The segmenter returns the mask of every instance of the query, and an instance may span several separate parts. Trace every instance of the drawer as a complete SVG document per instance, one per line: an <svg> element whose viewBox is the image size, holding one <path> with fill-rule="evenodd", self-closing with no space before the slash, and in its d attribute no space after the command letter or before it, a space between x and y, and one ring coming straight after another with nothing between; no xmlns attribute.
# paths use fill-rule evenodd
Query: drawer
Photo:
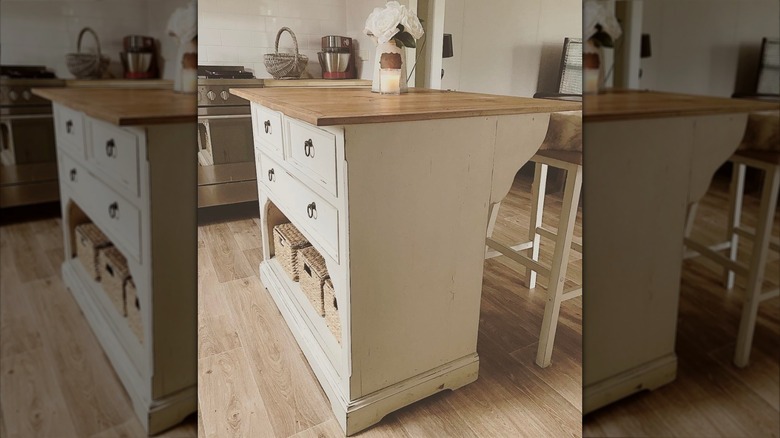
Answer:
<svg viewBox="0 0 780 438"><path fill-rule="evenodd" d="M139 140L137 136L119 127L95 120L89 122L92 144L91 158L96 165L96 169L112 181L129 190L133 194L139 197Z"/></svg>
<svg viewBox="0 0 780 438"><path fill-rule="evenodd" d="M112 242L121 248L127 257L133 256L136 260L141 261L140 252L141 226L140 211L127 200L110 188L104 185L96 179L92 179L95 183L91 190L91 196L89 214L93 221L99 225Z"/></svg>
<svg viewBox="0 0 780 438"><path fill-rule="evenodd" d="M253 133L255 140L255 144L263 148L268 152L274 154L278 157L283 157L283 135L282 118L280 113L270 110L255 103L252 103L251 109L253 120Z"/></svg>
<svg viewBox="0 0 780 438"><path fill-rule="evenodd" d="M262 153L258 153L258 180L281 210L300 228L307 232L311 239L317 241L334 260L339 261L338 244L338 210L290 174L277 162Z"/></svg>
<svg viewBox="0 0 780 438"><path fill-rule="evenodd" d="M303 173L315 181L333 195L337 197L336 164L336 139L334 134L301 122L286 118L286 127L289 138L286 152L286 156L289 161L301 169Z"/></svg>
<svg viewBox="0 0 780 438"><path fill-rule="evenodd" d="M59 172L59 179L60 183L63 187L67 187L74 193L72 194L83 210L89 210L88 202L91 198L90 190L95 183L90 175L84 167L79 164L67 154L61 152L58 154Z"/></svg>
<svg viewBox="0 0 780 438"><path fill-rule="evenodd" d="M294 194L290 192L290 187L289 176L282 166L265 154L260 151L256 151L257 163L257 180L266 187L268 191L280 205L281 208L284 209L284 203L289 201Z"/></svg>
<svg viewBox="0 0 780 438"><path fill-rule="evenodd" d="M84 128L84 115L81 113L55 103L54 109L55 133L58 145L66 149L77 157L82 158L86 155L84 145L85 141Z"/></svg>
<svg viewBox="0 0 780 438"><path fill-rule="evenodd" d="M308 230L313 239L319 242L325 251L335 260L339 263L338 230L338 210L298 180L288 174L287 178L290 183L289 192L293 195L284 201L292 212L298 219L298 223L303 229Z"/></svg>

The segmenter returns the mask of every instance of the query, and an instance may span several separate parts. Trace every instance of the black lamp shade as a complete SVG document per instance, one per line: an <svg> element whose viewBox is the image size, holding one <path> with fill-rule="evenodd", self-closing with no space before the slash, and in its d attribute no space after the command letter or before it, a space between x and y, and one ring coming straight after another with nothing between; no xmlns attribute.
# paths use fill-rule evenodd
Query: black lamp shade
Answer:
<svg viewBox="0 0 780 438"><path fill-rule="evenodd" d="M641 34L641 49L640 54L641 58L647 58L651 57L652 53L651 48L651 39L649 34Z"/></svg>
<svg viewBox="0 0 780 438"><path fill-rule="evenodd" d="M443 48L442 57L444 58L448 58L453 57L453 51L452 34L445 33L444 35Z"/></svg>

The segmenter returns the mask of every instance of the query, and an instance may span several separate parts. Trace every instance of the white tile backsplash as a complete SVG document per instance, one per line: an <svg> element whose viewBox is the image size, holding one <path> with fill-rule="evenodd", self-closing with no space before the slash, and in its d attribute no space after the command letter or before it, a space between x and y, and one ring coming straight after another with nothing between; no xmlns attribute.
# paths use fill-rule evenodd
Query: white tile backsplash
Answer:
<svg viewBox="0 0 780 438"><path fill-rule="evenodd" d="M77 50L78 33L85 27L90 27L98 34L102 53L111 59L110 72L116 77L122 77L122 69L119 54L122 50L122 37L133 34L147 35L156 38L160 43L161 66L164 78L172 78L174 70L169 60L175 58L176 45L166 30L168 19L176 8L186 6L190 0L62 0L56 1L0 0L0 64L27 64L44 65L53 69L59 78L73 78L67 69L66 54ZM82 40L82 51L93 51L96 46L93 38L87 34Z"/></svg>
<svg viewBox="0 0 780 438"><path fill-rule="evenodd" d="M305 77L321 77L321 71L317 58L317 52L321 50L321 36L333 34L347 35L347 0L199 0L198 6L199 20L199 63L204 65L233 63L242 65L253 71L257 77L266 78L271 76L266 72L263 62L263 56L268 53L273 53L277 32L283 27L289 27L296 35L300 52L310 58ZM294 45L289 34L283 33L280 38L279 51L292 52Z"/></svg>

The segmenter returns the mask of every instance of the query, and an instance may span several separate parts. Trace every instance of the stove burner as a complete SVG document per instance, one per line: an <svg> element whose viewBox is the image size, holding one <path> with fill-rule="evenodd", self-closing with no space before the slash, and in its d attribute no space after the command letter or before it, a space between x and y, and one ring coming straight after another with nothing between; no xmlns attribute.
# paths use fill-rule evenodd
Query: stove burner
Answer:
<svg viewBox="0 0 780 438"><path fill-rule="evenodd" d="M7 65L5 66L0 66L0 77L6 77L12 79L55 79L56 75L52 72L47 70L45 66L12 66Z"/></svg>
<svg viewBox="0 0 780 438"><path fill-rule="evenodd" d="M209 79L254 79L254 74L251 72L245 71L243 66L198 66L198 77Z"/></svg>

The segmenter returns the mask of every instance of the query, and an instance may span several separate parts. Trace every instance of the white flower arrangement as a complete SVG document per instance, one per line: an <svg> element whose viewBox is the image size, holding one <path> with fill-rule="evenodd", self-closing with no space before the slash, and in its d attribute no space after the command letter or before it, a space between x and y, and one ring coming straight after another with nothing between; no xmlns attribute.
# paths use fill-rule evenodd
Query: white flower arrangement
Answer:
<svg viewBox="0 0 780 438"><path fill-rule="evenodd" d="M590 40L595 46L613 47L614 41L621 36L622 30L620 25L612 10L612 5L607 0L585 0L583 11L585 41Z"/></svg>
<svg viewBox="0 0 780 438"><path fill-rule="evenodd" d="M406 6L401 4L397 1L388 1L384 8L375 8L366 20L364 32L368 35L376 37L380 44L394 40L399 47L403 46L412 48L416 47L416 40L420 38L424 33L422 25L415 12Z"/></svg>

